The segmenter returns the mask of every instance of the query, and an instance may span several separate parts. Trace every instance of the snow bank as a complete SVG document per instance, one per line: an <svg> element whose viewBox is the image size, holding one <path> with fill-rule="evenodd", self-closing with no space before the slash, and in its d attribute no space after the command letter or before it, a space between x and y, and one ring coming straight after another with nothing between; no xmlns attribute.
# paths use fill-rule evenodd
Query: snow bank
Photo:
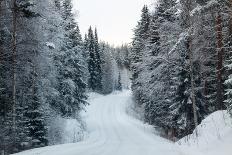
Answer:
<svg viewBox="0 0 232 155"><path fill-rule="evenodd" d="M81 141L84 137L85 133L84 135L83 125L80 123L75 119L66 119L64 130L64 133L62 139L63 137L63 143L73 143Z"/></svg>
<svg viewBox="0 0 232 155"><path fill-rule="evenodd" d="M74 143L80 141L84 138L85 134L84 129L84 125L80 123L81 121L76 120L78 119L73 119L63 118L58 116L52 120L50 126L48 130L49 134L49 145L63 144L68 143Z"/></svg>
<svg viewBox="0 0 232 155"><path fill-rule="evenodd" d="M130 98L127 102L127 106L125 110L126 110L126 112L128 115L133 117L143 122L144 122L144 107L142 107L138 105L137 104L133 99L134 98ZM132 96L132 92L130 90L129 93L131 93L130 95Z"/></svg>
<svg viewBox="0 0 232 155"><path fill-rule="evenodd" d="M198 127L193 133L194 134L185 137L177 142L176 144L179 144L182 149L190 155L201 155L201 154L208 155L231 155L232 153L232 120L228 113L225 111L218 111L213 113L206 118L202 122ZM198 137L196 137L196 131L197 131L198 135ZM192 154L189 154L189 152L192 152ZM198 152L195 151L197 150Z"/></svg>

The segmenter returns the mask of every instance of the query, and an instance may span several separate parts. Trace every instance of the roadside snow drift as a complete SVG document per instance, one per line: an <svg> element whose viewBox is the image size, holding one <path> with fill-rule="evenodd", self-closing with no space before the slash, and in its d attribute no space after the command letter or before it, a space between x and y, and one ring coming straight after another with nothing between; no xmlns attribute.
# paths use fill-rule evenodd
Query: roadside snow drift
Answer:
<svg viewBox="0 0 232 155"><path fill-rule="evenodd" d="M183 149L186 153L187 151L189 155L232 155L232 120L228 113L225 111L219 111L215 112L210 115L204 120L202 122L194 132L193 134L185 137L176 143L180 144ZM198 134L198 137L196 137L196 130Z"/></svg>

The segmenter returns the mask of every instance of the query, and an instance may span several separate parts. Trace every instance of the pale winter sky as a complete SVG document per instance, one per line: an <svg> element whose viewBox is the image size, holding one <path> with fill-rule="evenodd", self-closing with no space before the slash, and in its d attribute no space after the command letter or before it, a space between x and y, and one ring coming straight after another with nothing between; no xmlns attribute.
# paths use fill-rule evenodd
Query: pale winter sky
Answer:
<svg viewBox="0 0 232 155"><path fill-rule="evenodd" d="M120 45L123 43L130 43L133 36L133 31L132 29L136 26L137 22L140 18L142 8L144 4L150 5L154 0L73 0L75 10L78 10L78 14L77 19L83 36L86 33L90 25L98 27L99 38L104 41L108 42L113 45Z"/></svg>

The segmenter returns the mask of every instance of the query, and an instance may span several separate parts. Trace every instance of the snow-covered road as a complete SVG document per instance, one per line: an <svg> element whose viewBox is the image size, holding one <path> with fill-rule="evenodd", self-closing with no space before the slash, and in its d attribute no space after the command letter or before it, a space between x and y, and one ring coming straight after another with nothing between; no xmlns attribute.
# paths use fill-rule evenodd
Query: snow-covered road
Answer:
<svg viewBox="0 0 232 155"><path fill-rule="evenodd" d="M128 106L131 102L131 91L124 91L120 93L116 93L105 96L98 95L90 99L90 105L87 109L86 122L87 120L87 128L89 132L88 137L84 141L77 143L60 145L54 146L31 150L19 154L22 155L183 155L175 145L160 137L151 132L154 130L149 126L144 124L140 121L126 114L126 110Z"/></svg>

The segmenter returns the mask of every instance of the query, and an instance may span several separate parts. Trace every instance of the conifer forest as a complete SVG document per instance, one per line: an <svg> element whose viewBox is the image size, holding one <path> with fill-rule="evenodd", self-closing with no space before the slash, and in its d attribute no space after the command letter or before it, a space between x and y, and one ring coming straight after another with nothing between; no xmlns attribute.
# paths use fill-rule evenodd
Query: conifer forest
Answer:
<svg viewBox="0 0 232 155"><path fill-rule="evenodd" d="M91 1L79 0L0 0L0 155L16 154L21 155L162 155L232 155L232 0L151 0L147 5L145 0L134 0L130 2L95 0ZM129 41L121 44L113 43L103 37L103 33L110 30L120 34L123 23L127 26L132 19L120 20L122 14L136 16L132 9L139 1L143 1L138 12L139 16L135 26L128 30L133 34ZM95 17L98 20L84 19L93 23L84 29L80 26L82 22L79 17L84 16L82 10L87 9L89 14L96 14L92 8L103 8L97 11L110 16L110 3L116 7L115 17L108 19L101 17ZM103 22L110 25L112 19L116 21L118 29L111 30L111 26L102 29L96 21ZM90 8L75 7L84 1ZM126 12L122 11L125 6Z"/></svg>

